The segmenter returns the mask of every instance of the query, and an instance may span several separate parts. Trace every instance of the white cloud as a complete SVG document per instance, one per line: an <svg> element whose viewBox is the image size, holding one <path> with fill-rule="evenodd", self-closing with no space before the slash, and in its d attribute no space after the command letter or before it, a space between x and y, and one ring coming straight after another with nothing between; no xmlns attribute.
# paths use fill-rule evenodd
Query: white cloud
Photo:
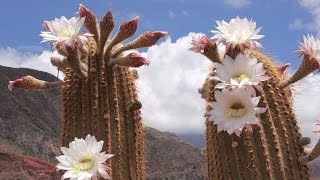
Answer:
<svg viewBox="0 0 320 180"><path fill-rule="evenodd" d="M47 72L56 76L57 74L57 68L51 65L50 61L50 57L54 56L57 57L61 57L61 55L47 51L44 51L40 54L38 54L22 53L13 48L7 47L9 48L0 48L0 65L17 68L22 67L34 69ZM62 78L62 73L60 73L60 78Z"/></svg>
<svg viewBox="0 0 320 180"><path fill-rule="evenodd" d="M205 104L198 93L198 88L202 86L203 83L211 63L202 55L189 51L192 36L196 35L195 33L191 33L187 36L179 39L175 42L171 42L170 38L163 42L148 49L149 50L143 54L151 60L149 67L139 68L139 75L138 86L140 90L140 95L143 105L142 111L145 122L148 126L154 127L163 131L169 131L177 133L190 133L194 132L198 133L204 132L204 120L203 116L204 112Z"/></svg>
<svg viewBox="0 0 320 180"><path fill-rule="evenodd" d="M320 85L319 87L320 81L320 75L318 74L311 74L304 79L299 82L299 86L300 85L302 89L301 93L296 95L294 99L294 109L296 113L297 118L303 134L303 136L306 136L312 138L312 142L315 143L320 138L313 134L312 132L318 128L315 126L316 120L320 120ZM320 130L320 128L317 129Z"/></svg>
<svg viewBox="0 0 320 180"><path fill-rule="evenodd" d="M180 17L189 16L190 15L188 11L184 10L178 11L169 10L168 13L169 18L172 19L177 18L175 17Z"/></svg>
<svg viewBox="0 0 320 180"><path fill-rule="evenodd" d="M306 8L313 17L313 21L309 22L305 22L300 19L296 19L292 24L289 25L290 30L291 28L300 30L301 29L305 29L309 31L314 31L318 33L320 32L319 30L320 26L320 1L318 0L298 0L299 3L302 7Z"/></svg>
<svg viewBox="0 0 320 180"><path fill-rule="evenodd" d="M224 3L233 7L234 8L242 8L247 6L251 4L251 1L249 0L225 0Z"/></svg>
<svg viewBox="0 0 320 180"><path fill-rule="evenodd" d="M303 19L298 18L296 19L295 19L293 23L289 24L289 29L294 30L301 30L305 28L305 25L303 21L301 20Z"/></svg>

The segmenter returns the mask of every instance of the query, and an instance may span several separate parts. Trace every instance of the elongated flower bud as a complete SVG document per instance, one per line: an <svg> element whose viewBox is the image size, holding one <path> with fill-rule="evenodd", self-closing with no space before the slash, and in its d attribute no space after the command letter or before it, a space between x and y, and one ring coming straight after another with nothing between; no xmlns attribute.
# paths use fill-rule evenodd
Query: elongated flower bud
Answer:
<svg viewBox="0 0 320 180"><path fill-rule="evenodd" d="M134 40L118 49L113 52L112 57L116 57L117 56L122 52L126 50L130 50L131 49L148 47L153 46L160 38L165 36L169 33L161 31L146 31Z"/></svg>
<svg viewBox="0 0 320 180"><path fill-rule="evenodd" d="M113 65L115 64L124 66L133 67L139 67L143 65L149 65L150 61L145 58L138 53L133 52L125 56L114 59L110 61L109 65Z"/></svg>
<svg viewBox="0 0 320 180"><path fill-rule="evenodd" d="M132 36L133 36L137 29L139 18L138 16L133 19L129 21L122 23L117 33L108 45L107 50L106 48L106 53L109 53L113 46Z"/></svg>
<svg viewBox="0 0 320 180"><path fill-rule="evenodd" d="M91 34L93 34L96 41L98 40L98 33L97 22L96 15L91 11L83 5L81 4L80 3L79 10L79 14L81 18L85 17L85 20L84 25L88 30Z"/></svg>
<svg viewBox="0 0 320 180"><path fill-rule="evenodd" d="M13 88L19 88L31 90L40 90L47 89L56 88L60 86L62 82L58 81L59 82L48 82L41 80L40 80L29 75L28 75L26 76L25 76L13 81L9 81L9 83L8 88L11 92Z"/></svg>
<svg viewBox="0 0 320 180"><path fill-rule="evenodd" d="M113 16L111 11L108 11L105 16L104 16L100 22L100 46L104 47L104 45L106 42L110 34L113 29L115 24Z"/></svg>

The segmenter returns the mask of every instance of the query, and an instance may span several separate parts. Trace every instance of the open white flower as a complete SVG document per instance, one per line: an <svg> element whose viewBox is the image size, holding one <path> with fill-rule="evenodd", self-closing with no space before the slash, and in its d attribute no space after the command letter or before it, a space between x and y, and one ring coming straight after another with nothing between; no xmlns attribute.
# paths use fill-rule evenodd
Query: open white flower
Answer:
<svg viewBox="0 0 320 180"><path fill-rule="evenodd" d="M256 97L252 97L250 92L245 88L236 88L234 89L222 89L222 91L215 91L215 97L216 101L209 104L213 109L208 112L209 116L209 121L213 121L217 126L217 132L223 131L227 131L229 134L236 133L239 137L241 132L244 127L251 127L252 124L257 124L259 119L255 116L257 114L265 112L266 108L261 108L257 107L261 96Z"/></svg>
<svg viewBox="0 0 320 180"><path fill-rule="evenodd" d="M299 42L299 50L296 52L301 56L307 55L310 58L308 59L312 59L314 58L319 64L320 62L320 39L315 39L312 35L308 35L303 37L304 42Z"/></svg>
<svg viewBox="0 0 320 180"><path fill-rule="evenodd" d="M214 87L219 89L222 88L228 88L248 86L257 86L261 83L259 82L267 80L271 78L264 74L266 72L263 68L263 63L258 63L256 58L240 53L236 57L234 60L228 56L227 56L222 60L222 64L216 63L216 75L212 78L221 82Z"/></svg>
<svg viewBox="0 0 320 180"><path fill-rule="evenodd" d="M103 163L114 155L109 154L105 154L105 152L99 153L102 149L103 145L103 141L97 142L95 136L87 135L85 139L81 139L75 138L75 140L69 143L69 148L63 147L61 149L63 154L57 157L59 164L55 167L59 170L67 170L64 174L61 179L66 179L68 178L76 180L77 179L86 180L90 180L91 178L96 179L100 176L106 179L110 179L110 178L107 172L107 166Z"/></svg>
<svg viewBox="0 0 320 180"><path fill-rule="evenodd" d="M84 26L84 22L85 18L75 17L73 17L68 20L66 17L62 16L61 18L56 18L55 20L49 21L45 21L43 26L45 31L42 31L40 35L43 39L44 40L40 42L45 42L49 41L53 43L53 48L58 50L60 53L62 49L62 54L65 55L65 50L66 46L73 48L77 46L77 47L82 48L84 43L87 41L89 36L93 35L89 33L85 33L81 32L82 27Z"/></svg>
<svg viewBox="0 0 320 180"><path fill-rule="evenodd" d="M256 41L256 40L260 39L264 37L264 35L260 35L258 34L261 28L261 27L256 29L256 22L255 22L251 20L250 21L246 18L241 19L239 16L234 19L231 19L229 23L225 22L224 20L222 21L216 21L217 25L217 30L211 31L215 35L211 38L213 39L217 39L221 42L226 44L228 48L229 47L233 47L233 48L238 45L241 50L244 50L244 48L252 48L257 49L262 48L262 45Z"/></svg>

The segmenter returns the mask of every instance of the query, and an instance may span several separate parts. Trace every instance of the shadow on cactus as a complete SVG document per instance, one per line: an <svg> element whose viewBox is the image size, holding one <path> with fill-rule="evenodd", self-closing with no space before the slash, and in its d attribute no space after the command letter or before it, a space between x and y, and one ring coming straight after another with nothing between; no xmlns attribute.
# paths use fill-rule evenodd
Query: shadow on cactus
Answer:
<svg viewBox="0 0 320 180"><path fill-rule="evenodd" d="M237 17L229 22L217 21L217 30L212 31L214 35L212 40L204 36L193 37L190 50L203 54L214 63L202 87L198 91L207 102L206 115L206 131L207 147L206 152L208 160L208 169L209 179L273 179L277 180L284 179L309 179L309 171L306 163L316 158L320 153L319 142L310 154L304 151L304 146L310 143L310 138L302 138L292 107L292 91L294 87L293 83L299 80L319 67L320 40L316 40L311 36L304 37L304 42L300 44L299 55L304 57L302 65L292 77L287 80L285 70L290 65L275 66L271 59L261 52L262 45L256 41L264 36L259 34L261 28L256 28L255 21ZM222 46L224 54L219 53Z"/></svg>
<svg viewBox="0 0 320 180"><path fill-rule="evenodd" d="M61 91L61 100L63 113L61 143L64 147L76 137L81 138L85 138L87 134L93 135L99 140L104 140L103 148L106 152L114 155L107 164L110 168L109 174L112 179L145 179L144 144L144 127L142 122L140 109L142 106L138 99L135 80L138 76L137 71L131 68L150 64L148 60L137 52L132 50L139 48L149 47L153 45L162 37L166 36L167 32L157 31L147 31L126 44L120 43L136 34L139 18L138 16L129 21L122 23L113 37L111 37L111 33L114 28L114 18L110 11L103 16L102 20L98 21L94 13L81 4L79 10L79 17L74 17L70 19L63 17L50 21L45 21L43 25L43 30L40 35L43 37L43 42L47 41L52 43L52 48L64 57L63 58L51 57L51 63L64 73L65 77L63 81L53 82L46 82L30 76L26 76L9 83L8 89L21 88L31 90L43 90L53 88L59 88ZM84 162L89 162L87 158ZM88 30L84 30L83 26Z"/></svg>

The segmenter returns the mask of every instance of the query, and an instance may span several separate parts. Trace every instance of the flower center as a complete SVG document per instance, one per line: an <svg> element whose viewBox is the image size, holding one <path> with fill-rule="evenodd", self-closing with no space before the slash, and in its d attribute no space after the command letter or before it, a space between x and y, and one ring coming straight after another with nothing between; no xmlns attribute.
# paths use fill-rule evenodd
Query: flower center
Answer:
<svg viewBox="0 0 320 180"><path fill-rule="evenodd" d="M250 81L250 79L248 75L246 74L241 74L239 75L235 75L231 78L233 79L240 83L241 82L246 82Z"/></svg>
<svg viewBox="0 0 320 180"><path fill-rule="evenodd" d="M69 37L70 34L68 30L66 29L64 29L57 34L61 37Z"/></svg>
<svg viewBox="0 0 320 180"><path fill-rule="evenodd" d="M247 112L245 107L240 103L235 103L231 106L230 107L230 108L225 110L224 112L224 116L228 118L239 118L246 114L246 112Z"/></svg>
<svg viewBox="0 0 320 180"><path fill-rule="evenodd" d="M79 160L81 161L79 161L75 164L73 169L74 169L75 172L87 171L93 168L94 164L94 160L93 162L92 158L86 157L83 158Z"/></svg>

